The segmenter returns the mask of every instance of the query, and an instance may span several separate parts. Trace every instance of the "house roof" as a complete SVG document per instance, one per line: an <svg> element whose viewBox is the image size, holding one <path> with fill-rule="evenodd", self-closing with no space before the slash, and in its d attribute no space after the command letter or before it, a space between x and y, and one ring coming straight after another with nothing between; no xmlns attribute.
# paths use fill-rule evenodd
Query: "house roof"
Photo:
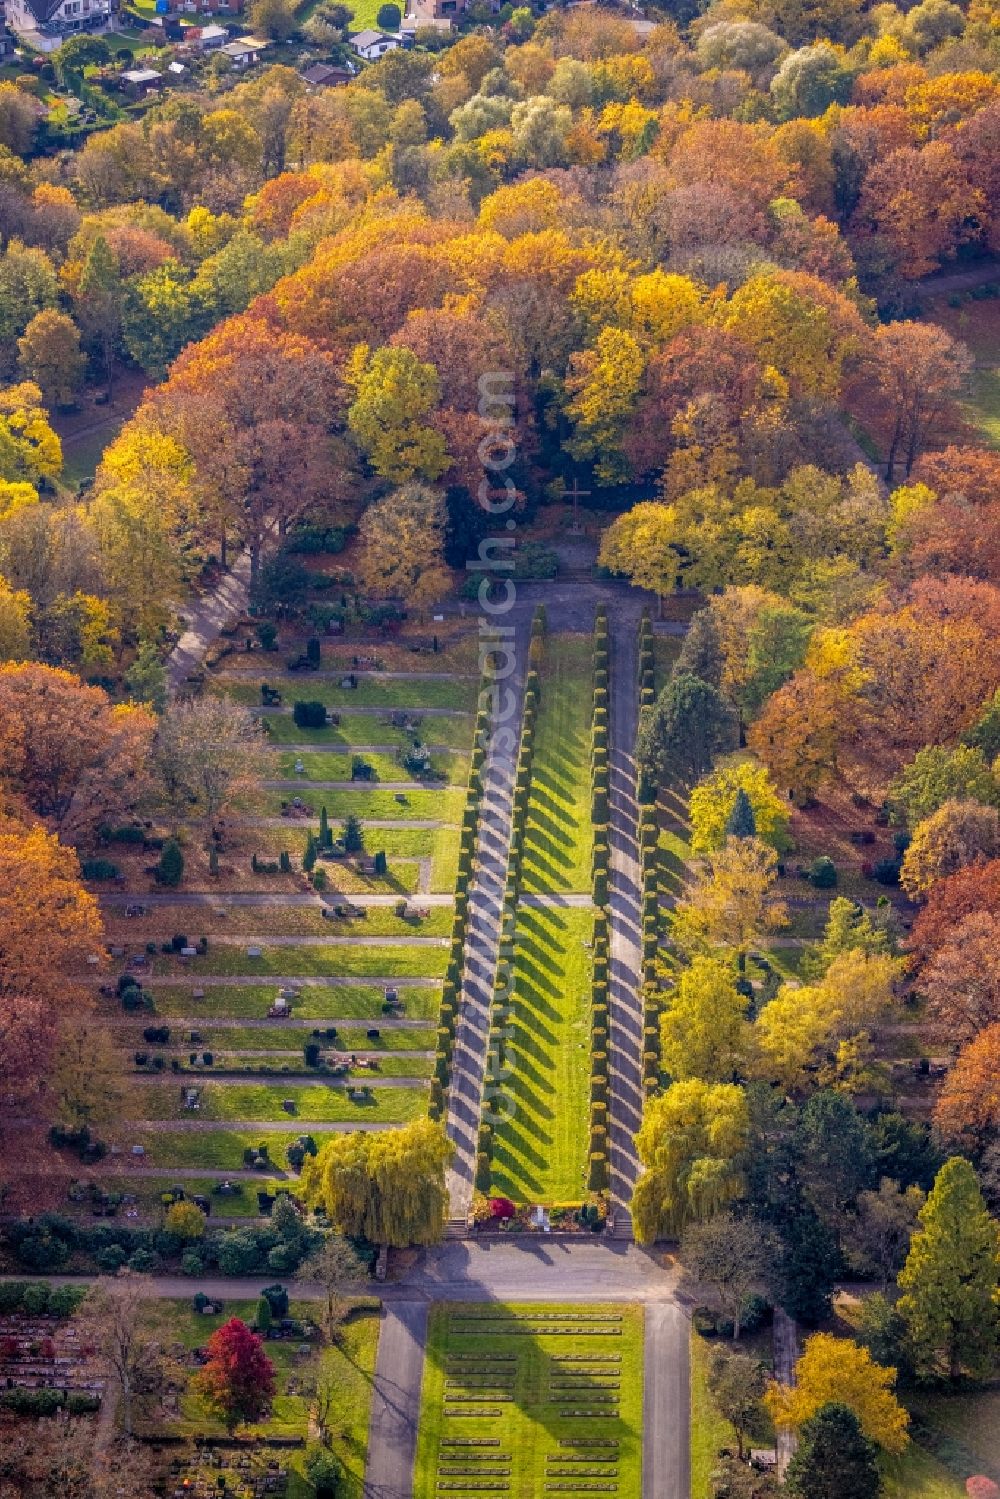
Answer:
<svg viewBox="0 0 1000 1499"><path fill-rule="evenodd" d="M241 57L263 50L268 44L253 37L248 37L236 40L225 45L220 49L222 53L234 58Z"/></svg>
<svg viewBox="0 0 1000 1499"><path fill-rule="evenodd" d="M125 71L121 76L130 83L139 84L160 80L162 76L156 69L140 68Z"/></svg>
<svg viewBox="0 0 1000 1499"><path fill-rule="evenodd" d="M218 37L224 37L228 35L227 29L222 26L211 24L200 28L194 27L188 29L188 34L194 39L202 41L213 40Z"/></svg>
<svg viewBox="0 0 1000 1499"><path fill-rule="evenodd" d="M46 25L59 9L63 0L25 0L26 6L39 25Z"/></svg>
<svg viewBox="0 0 1000 1499"><path fill-rule="evenodd" d="M366 29L353 36L350 40L352 46L359 50L370 47L376 43L390 40L385 34L377 30Z"/></svg>
<svg viewBox="0 0 1000 1499"><path fill-rule="evenodd" d="M317 62L300 74L301 79L310 85L319 86L330 83L346 82L355 75L349 68Z"/></svg>

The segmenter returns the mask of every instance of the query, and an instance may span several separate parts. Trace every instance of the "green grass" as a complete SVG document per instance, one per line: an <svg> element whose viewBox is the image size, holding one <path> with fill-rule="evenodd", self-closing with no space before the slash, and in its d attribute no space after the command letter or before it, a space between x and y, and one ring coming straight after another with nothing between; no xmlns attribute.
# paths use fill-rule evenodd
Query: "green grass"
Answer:
<svg viewBox="0 0 1000 1499"><path fill-rule="evenodd" d="M277 1392L269 1420L248 1430L267 1436L306 1436L309 1428L309 1400L305 1395L286 1392L292 1374L302 1386L321 1375L335 1390L331 1421L333 1446L345 1469L344 1499L361 1499L372 1389L380 1322L378 1310L370 1307L353 1310L343 1327L337 1346L318 1348L304 1360L295 1353L295 1341L268 1341L267 1352L275 1367ZM148 1302L147 1320L151 1331L191 1349L201 1346L223 1321L234 1315L252 1323L255 1302L228 1302L220 1316L207 1317L193 1313L187 1301ZM181 1399L181 1418L167 1428L173 1435L223 1434L223 1429L190 1385ZM314 1492L303 1476L304 1448L281 1454L282 1465L290 1468L288 1499L306 1499ZM290 1309L293 1316L309 1317L310 1305L292 1302Z"/></svg>
<svg viewBox="0 0 1000 1499"><path fill-rule="evenodd" d="M375 715L342 714L340 724L319 729L298 728L290 712L262 715L260 720L266 727L268 737L275 746L287 743L314 745L318 748L361 744L410 745L413 735L382 721ZM445 746L452 749L467 750L472 737L472 719L464 715L424 718L419 735L426 743Z"/></svg>
<svg viewBox="0 0 1000 1499"><path fill-rule="evenodd" d="M153 990L156 1018L181 1017L199 1023L202 1018L265 1018L276 992L274 983L267 985L222 985L206 987L203 999L192 999L192 984L156 986ZM321 1021L353 1018L378 1020L382 1017L383 989L377 986L339 987L331 985L305 986L290 1007L297 1018ZM399 992L405 1001L405 1018L431 1020L436 1016L440 1002L440 990L408 986ZM303 1032L289 1030L285 1034L302 1036Z"/></svg>
<svg viewBox="0 0 1000 1499"><path fill-rule="evenodd" d="M358 917L324 918L316 908L316 934L323 937L353 937L363 942L376 938L439 938L451 935L453 916L450 906L425 907L427 914L418 920L396 916L393 905L364 907L364 914ZM204 960L199 960L199 971L209 971L200 965L211 957L213 944L219 944L223 951L239 941L253 941L260 928L265 928L269 936L279 936L277 928L269 924L276 918L266 907L232 907L229 917L210 922L199 918L198 936L204 930L215 933L209 940L209 952ZM189 905L165 903L156 909L160 930L168 933L193 931L197 914ZM283 882L278 882L276 877L275 893L299 893ZM329 863L331 889L336 887L336 862ZM242 924L233 930L227 927L227 920L234 921L238 917ZM241 936L244 929L252 933L248 940ZM315 913L309 908L304 908L310 917Z"/></svg>
<svg viewBox="0 0 1000 1499"><path fill-rule="evenodd" d="M509 1073L501 1085L502 1112L497 1119L491 1189L521 1203L580 1201L585 1194L589 1099L592 957L589 947L593 931L593 912L583 909L522 908L515 937L515 990L504 1060Z"/></svg>
<svg viewBox="0 0 1000 1499"><path fill-rule="evenodd" d="M591 730L593 646L590 636L554 636L547 639L541 675L541 701L538 713L525 841L523 884L526 892L590 891L591 885Z"/></svg>
<svg viewBox="0 0 1000 1499"><path fill-rule="evenodd" d="M1000 447L1000 368L988 369L976 369L970 378L968 399L966 403L966 414L980 429L990 446Z"/></svg>
<svg viewBox="0 0 1000 1499"><path fill-rule="evenodd" d="M266 1079L277 1077L298 1088L305 1080L327 1081L327 1074L306 1064L302 1051L274 1056L259 1056L252 1052L230 1049L217 1043L209 1048L213 1060L211 1068L186 1065L182 1074L149 1073L146 1069L137 1070L138 1077L167 1076L181 1084L202 1086L206 1079L214 1078L228 1086L236 1086L235 1074ZM346 1076L351 1083L377 1083L386 1078L428 1079L433 1073L433 1058L418 1051L395 1050L379 1056L377 1072L362 1064L363 1059L348 1069ZM370 1046L363 1038L351 1049L338 1040L334 1045L341 1051L350 1050L361 1052ZM189 1052L186 1047L172 1054L188 1064ZM153 1047L158 1055L165 1054L157 1047Z"/></svg>
<svg viewBox="0 0 1000 1499"><path fill-rule="evenodd" d="M704 1338L692 1330L691 1342L691 1499L713 1499L710 1478L720 1449L726 1446L735 1446L735 1434L729 1422L719 1414L708 1387L708 1374L711 1352Z"/></svg>
<svg viewBox="0 0 1000 1499"><path fill-rule="evenodd" d="M188 1196L203 1195L211 1199L213 1206L213 1221L216 1216L226 1217L255 1218L260 1216L256 1193L259 1189L274 1192L276 1188L295 1191L295 1181L269 1177L264 1173L243 1182L243 1190L239 1196L215 1196L212 1189L219 1184L216 1178L193 1179L189 1177L178 1183L165 1171L163 1175L155 1178L122 1176L105 1178L98 1184L107 1192L127 1192L137 1197L139 1209L155 1216L163 1213L162 1194L179 1184Z"/></svg>
<svg viewBox="0 0 1000 1499"><path fill-rule="evenodd" d="M469 713L475 709L480 679L472 677L443 680L417 680L378 677L360 677L356 688L344 688L335 680L310 676L268 675L253 683L216 676L213 680L213 689L246 706L260 706L260 680L266 681L281 692L286 703L292 704L297 700L320 701L333 708L368 707L401 710L417 714L427 708L440 708Z"/></svg>
<svg viewBox="0 0 1000 1499"><path fill-rule="evenodd" d="M351 0L350 9L352 13L352 18L349 28L349 32L357 32L367 29L376 29L378 13L383 0Z"/></svg>
<svg viewBox="0 0 1000 1499"><path fill-rule="evenodd" d="M905 1454L898 1458L886 1458L883 1463L883 1499L965 1499L966 1493L965 1485L953 1476L922 1447L912 1442Z"/></svg>
<svg viewBox="0 0 1000 1499"><path fill-rule="evenodd" d="M351 780L352 755L335 752L311 751L302 753L284 752L276 755L274 768L268 771L268 779L285 779L307 785L310 780ZM443 784L464 787L469 780L469 757L456 751L437 753L432 758L433 769L445 777ZM379 781L413 780L414 776L393 755L366 753L361 756L367 765L372 766ZM304 773L296 773L296 761L305 767Z"/></svg>
<svg viewBox="0 0 1000 1499"><path fill-rule="evenodd" d="M681 637L653 635L653 647L655 682L655 690L659 693L666 685L674 663L680 652L682 641Z"/></svg>
<svg viewBox="0 0 1000 1499"><path fill-rule="evenodd" d="M268 1146L270 1160L277 1168L285 1168L287 1148L295 1138L294 1134L268 1131L266 1124L244 1131L222 1127L210 1131L189 1132L144 1130L141 1123L127 1133L127 1145L140 1144L146 1151L145 1165L164 1170L166 1174L176 1168L207 1168L233 1170L242 1168L244 1149ZM303 1133L312 1133L321 1146L324 1138L323 1124L303 1124ZM405 1121L388 1121L387 1128L391 1124Z"/></svg>
<svg viewBox="0 0 1000 1499"><path fill-rule="evenodd" d="M994 1388L954 1393L917 1393L907 1400L913 1419L913 1442L902 1457L887 1467L886 1499L956 1499L965 1494L965 1478L980 1473L1000 1483L1000 1389Z"/></svg>
<svg viewBox="0 0 1000 1499"><path fill-rule="evenodd" d="M281 1050L301 1060L304 1045L313 1038L308 1030L278 1026L257 1028L243 1027L215 1028L198 1023L197 1030L201 1038L197 1049L209 1049L217 1057L222 1053L237 1054L242 1050ZM380 1029L379 1037L373 1041L367 1037L365 1027L338 1028L336 1044L339 1049L349 1051L397 1052L433 1050L436 1042L435 1029ZM172 1049L186 1055L191 1049L187 1039L187 1027L172 1030L170 1043L165 1046L146 1044L142 1038L142 1025L138 1024L118 1034L120 1042L131 1051L136 1049L169 1053Z"/></svg>
<svg viewBox="0 0 1000 1499"><path fill-rule="evenodd" d="M217 941L205 956L190 960L188 970L193 977L258 974L262 976L369 977L407 976L433 978L443 977L448 959L448 946L382 945L295 946L262 946L260 958L249 958L245 941L225 946ZM173 960L163 957L155 960L157 972L174 973ZM351 933L360 938L362 922Z"/></svg>
<svg viewBox="0 0 1000 1499"><path fill-rule="evenodd" d="M367 788L360 782L357 789L318 791L274 791L260 793L243 804L242 810L246 815L278 816L281 812L281 803L290 801L293 795L299 794L305 807L318 818L321 806L325 805L331 820L342 820L352 813L363 821L371 819L394 821L411 820L431 820L460 825L466 802L466 791L455 788L443 787L435 791L421 789L396 792ZM300 836L304 844L307 822L289 818L289 837ZM372 830L372 839L378 830Z"/></svg>
<svg viewBox="0 0 1000 1499"><path fill-rule="evenodd" d="M621 1499L635 1499L641 1488L643 1309L623 1305L587 1307L585 1314L596 1318L609 1314L622 1317L620 1323L580 1321L581 1308L438 1304L430 1312L413 1499L435 1499L439 1466L470 1467L469 1453L477 1454L482 1466L508 1469L505 1491L513 1499L539 1499L549 1482L565 1482L564 1473L615 1482ZM514 1370L513 1399L489 1407L502 1413L494 1418L446 1416L445 1396L463 1393L456 1355L514 1355L514 1362L473 1365L492 1374L499 1366ZM568 1408L592 1409L611 1403L594 1397L609 1393L612 1381L619 1383L617 1415L569 1418L551 1397L550 1379L568 1380L567 1364L553 1362L568 1355L603 1356L600 1362L576 1364L579 1401ZM598 1464L566 1463L566 1457L582 1455L587 1449L559 1446L560 1440L583 1437L617 1440L617 1449L603 1449L602 1456L614 1452L615 1462ZM488 1449L445 1448L441 1440L472 1437L499 1438L496 1454L508 1454L503 1462ZM567 1328L572 1335L554 1335L541 1329L558 1325ZM572 1313L574 1321L559 1323L559 1311ZM606 1362L609 1354L621 1355L620 1365ZM469 1382L464 1390L475 1394L476 1384ZM617 1335L605 1335L610 1328L621 1329ZM445 1392L447 1379L456 1382ZM559 1477L549 1474L558 1465Z"/></svg>
<svg viewBox="0 0 1000 1499"><path fill-rule="evenodd" d="M185 1109L182 1094L192 1079L144 1085L136 1090L135 1107L142 1112L144 1122L196 1119L265 1123L283 1118L319 1123L364 1122L405 1123L426 1112L427 1093L422 1087L377 1089L363 1101L352 1099L344 1088L329 1087L322 1083L302 1084L287 1080L275 1083L203 1083L199 1076L200 1109L196 1115ZM289 1116L282 1109L283 1099L295 1099L296 1112Z"/></svg>

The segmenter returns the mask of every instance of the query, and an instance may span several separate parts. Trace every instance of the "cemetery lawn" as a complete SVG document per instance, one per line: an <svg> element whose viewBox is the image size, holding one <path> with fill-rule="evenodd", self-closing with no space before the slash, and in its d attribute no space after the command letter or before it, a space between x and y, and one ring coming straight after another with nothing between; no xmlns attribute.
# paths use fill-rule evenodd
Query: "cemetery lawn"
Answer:
<svg viewBox="0 0 1000 1499"><path fill-rule="evenodd" d="M173 1027L168 1043L145 1043L139 1026L118 1033L119 1042L130 1049L187 1055L194 1045L199 1051L209 1050L218 1058L220 1054L244 1051L280 1051L288 1053L288 1060L301 1062L303 1047L315 1038L326 1048L334 1046L341 1051L376 1052L391 1054L399 1052L434 1050L437 1032L430 1028L404 1027L386 1029L384 1017L379 1016L379 1035L374 1038L368 1036L363 1026L337 1027L337 1038L313 1037L310 1030L299 1027L215 1027L194 1021L200 1040L190 1044L188 1026Z"/></svg>
<svg viewBox="0 0 1000 1499"><path fill-rule="evenodd" d="M373 714L340 714L340 724L312 729L297 726L290 710L259 715L269 738L276 748L286 744L293 744L321 749L375 744L405 746L412 743L413 732L394 727ZM419 737L428 744L464 751L468 750L472 733L471 719L463 713L436 715L424 718L418 731Z"/></svg>
<svg viewBox="0 0 1000 1499"><path fill-rule="evenodd" d="M585 1197L588 1142L593 915L592 910L521 907L515 935L514 969L516 982L505 1059L508 1074L500 1090L505 1106L496 1123L491 1190L520 1202L579 1202Z"/></svg>
<svg viewBox="0 0 1000 1499"><path fill-rule="evenodd" d="M304 673L292 676L276 674L261 678L282 693L283 705L293 705L297 701L318 701L335 710L368 707L390 711L404 711L416 715L426 708L443 709L466 714L475 711L480 679L474 676L460 677L446 680L409 678L359 677L356 689L340 687L339 681ZM247 707L261 706L260 681L247 682L215 673L212 689Z"/></svg>
<svg viewBox="0 0 1000 1499"><path fill-rule="evenodd" d="M127 1176L105 1177L100 1183L102 1190L110 1193L126 1191L136 1196L140 1209L156 1215L158 1225L163 1213L162 1195L175 1186L181 1186L188 1197L203 1195L209 1198L212 1204L212 1214L208 1223L208 1229L220 1217L259 1218L260 1214L257 1199L257 1190L265 1190L273 1194L279 1189L294 1193L297 1185L294 1178L282 1179L271 1177L263 1172L253 1178L240 1178L242 1190L239 1195L213 1195L213 1188L218 1185L219 1178L186 1178L176 1183L166 1170L162 1176L137 1178Z"/></svg>
<svg viewBox="0 0 1000 1499"><path fill-rule="evenodd" d="M361 934L362 922L356 922L350 928L352 939L336 945L289 946L261 945L261 957L249 957L244 944L223 945L218 943L203 957L192 960L190 970L196 983L199 976L218 976L254 974L296 977L401 977L442 978L447 967L448 943L444 938L430 939L426 945L401 943L388 945L365 940ZM170 959L156 959L155 972L177 972Z"/></svg>
<svg viewBox="0 0 1000 1499"><path fill-rule="evenodd" d="M241 804L245 815L277 817L282 815L282 802L288 802L294 794L299 796L304 808L318 819L321 807L325 804L331 821L338 822L352 814L363 820L410 821L434 821L460 825L466 799L466 791L446 786L436 790L414 789L401 792L375 789L360 781L355 788L309 792L305 786L298 791L267 791L259 793ZM287 826L290 837L298 836L303 844L310 825L308 817L288 818Z"/></svg>
<svg viewBox="0 0 1000 1499"><path fill-rule="evenodd" d="M591 890L592 821L591 816L591 730L593 645L590 635L554 635L546 639L541 672L541 698L538 712L525 840L523 887L525 893L584 892Z"/></svg>
<svg viewBox="0 0 1000 1499"><path fill-rule="evenodd" d="M735 1443L735 1434L729 1422L718 1412L708 1387L708 1373L711 1356L711 1346L701 1335L692 1329L690 1342L691 1350L691 1499L711 1499L712 1491L710 1480L720 1449Z"/></svg>
<svg viewBox="0 0 1000 1499"><path fill-rule="evenodd" d="M301 1385L323 1373L335 1392L330 1424L334 1434L333 1448L345 1468L344 1499L361 1499L372 1389L380 1322L378 1304L371 1298L359 1298L343 1327L339 1345L315 1348L305 1358L297 1355L298 1340L268 1340L266 1350L275 1367L277 1393L269 1420L246 1430L265 1436L307 1436L309 1420L309 1399L303 1395L286 1393L290 1375ZM216 1328L235 1314L252 1325L256 1302L227 1302L222 1315L206 1316L196 1314L188 1301L149 1301L146 1315L153 1331L192 1350L203 1345ZM180 1402L180 1418L165 1429L179 1435L224 1435L224 1429L190 1385ZM314 1492L303 1476L305 1448L275 1454L290 1471L288 1499L305 1499ZM314 1309L309 1304L292 1302L290 1315L306 1319Z"/></svg>
<svg viewBox="0 0 1000 1499"><path fill-rule="evenodd" d="M251 1129L220 1128L187 1132L170 1129L169 1124L155 1131L146 1129L141 1123L127 1129L127 1145L139 1144L145 1148L144 1165L168 1173L175 1168L237 1170L243 1168L243 1154L246 1149L267 1146L272 1170L286 1168L286 1150L296 1137L296 1132L280 1133L268 1130L266 1123ZM302 1134L313 1134L320 1147L324 1142L327 1132L322 1124L302 1123ZM377 1128L390 1127L390 1121L372 1121ZM264 1182L271 1172L263 1170L260 1177Z"/></svg>
<svg viewBox="0 0 1000 1499"><path fill-rule="evenodd" d="M198 1026L203 1018L264 1019L275 995L275 985L213 985L205 987L203 998L192 999L192 990L197 984L196 978L187 985L157 985L150 990L154 999L156 1016L166 1019L181 1017ZM328 983L304 986L289 1007L295 1018L329 1022L344 1019L370 1019L377 1024L382 1017L383 987L374 986L338 987L334 978ZM437 1014L440 1002L440 990L434 987L423 988L406 985L398 991L405 1004L405 1018L432 1020ZM285 1034L298 1036L304 1041L302 1029L289 1029Z"/></svg>
<svg viewBox="0 0 1000 1499"><path fill-rule="evenodd" d="M304 1123L363 1122L402 1123L424 1115L428 1096L422 1087L377 1088L377 1079L373 1094L356 1102L344 1088L285 1080L275 1083L205 1082L203 1075L185 1075L176 1082L156 1082L136 1088L136 1105L147 1122L191 1119L247 1122L286 1119ZM200 1091L198 1111L186 1110L183 1097L184 1088L197 1085ZM285 1098L295 1102L295 1112L282 1110Z"/></svg>
<svg viewBox="0 0 1000 1499"><path fill-rule="evenodd" d="M914 1419L913 1440L901 1458L885 1461L885 1499L961 1499L966 1494L965 1479L974 1474L983 1474L1000 1483L1000 1389L987 1388L949 1393L914 1392L906 1401Z"/></svg>
<svg viewBox="0 0 1000 1499"><path fill-rule="evenodd" d="M430 1312L413 1499L434 1499L438 1482L446 1482L438 1467L507 1470L510 1478L493 1480L513 1499L538 1499L550 1483L566 1481L567 1476L615 1482L620 1499L632 1499L641 1492L643 1311L640 1307L623 1305L576 1307L455 1304L433 1306ZM458 1401L451 1409L486 1408L501 1412L493 1418L445 1415L445 1397L477 1392L476 1379L507 1385L515 1397L490 1406ZM551 1380L579 1389L579 1396L567 1407L552 1400ZM596 1410L614 1406L608 1395L619 1397L614 1414L579 1417L564 1416L563 1408ZM442 1440L493 1438L496 1447L442 1447ZM583 1437L618 1443L602 1449L559 1445ZM613 1461L594 1462L592 1454ZM571 1462L585 1456L592 1461Z"/></svg>
<svg viewBox="0 0 1000 1499"><path fill-rule="evenodd" d="M313 781L350 780L354 756L350 753L322 751L283 751L276 756L273 771L269 772L269 779L285 779L303 784ZM458 751L446 750L431 754L432 769L444 777L443 785L462 786L468 782L469 758ZM376 782L406 780L418 778L391 754L361 751L358 757L374 769ZM296 770L296 763L302 763L303 773Z"/></svg>

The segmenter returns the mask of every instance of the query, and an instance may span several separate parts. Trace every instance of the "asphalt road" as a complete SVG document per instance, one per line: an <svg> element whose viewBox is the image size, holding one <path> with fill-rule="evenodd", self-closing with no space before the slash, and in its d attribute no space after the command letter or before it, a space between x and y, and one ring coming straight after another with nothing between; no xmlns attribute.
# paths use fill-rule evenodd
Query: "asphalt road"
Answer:
<svg viewBox="0 0 1000 1499"><path fill-rule="evenodd" d="M412 1494L414 1461L419 1421L420 1399L428 1310L427 1302L420 1301L400 1301L386 1307L383 1313L373 1387L364 1493L367 1499L409 1499Z"/></svg>
<svg viewBox="0 0 1000 1499"><path fill-rule="evenodd" d="M645 1318L643 1412L643 1499L689 1499L691 1488L690 1437L690 1370L689 1353L690 1323L681 1308L674 1302L647 1304Z"/></svg>

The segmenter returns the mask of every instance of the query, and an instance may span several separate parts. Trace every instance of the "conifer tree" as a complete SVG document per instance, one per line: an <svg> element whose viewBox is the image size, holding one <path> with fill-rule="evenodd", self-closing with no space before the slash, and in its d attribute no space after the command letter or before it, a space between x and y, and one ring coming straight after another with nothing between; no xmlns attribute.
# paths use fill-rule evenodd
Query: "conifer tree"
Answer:
<svg viewBox="0 0 1000 1499"><path fill-rule="evenodd" d="M906 1324L918 1372L930 1374L943 1372L956 1381L964 1371L978 1377L992 1367L998 1347L998 1298L1000 1291L997 1226L989 1215L972 1164L957 1155L945 1162L919 1215L920 1226L912 1238L909 1254L897 1282L904 1293L897 1306Z"/></svg>

